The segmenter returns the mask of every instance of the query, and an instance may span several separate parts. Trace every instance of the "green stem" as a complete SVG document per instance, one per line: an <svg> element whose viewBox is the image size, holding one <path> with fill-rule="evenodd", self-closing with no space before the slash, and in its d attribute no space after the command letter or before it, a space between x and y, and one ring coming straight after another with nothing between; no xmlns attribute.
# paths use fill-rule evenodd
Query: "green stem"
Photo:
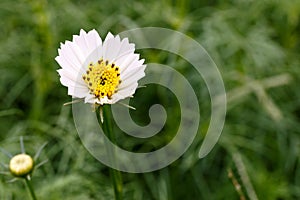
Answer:
<svg viewBox="0 0 300 200"><path fill-rule="evenodd" d="M26 177L25 180L26 185L28 188L31 196L33 200L37 200L34 190L34 189L29 178Z"/></svg>
<svg viewBox="0 0 300 200"><path fill-rule="evenodd" d="M103 121L104 119L102 126L103 130L112 143L114 143L116 142L116 138L112 128L112 119L111 114L110 105L106 105L102 107L99 108L102 109L103 109ZM117 200L122 200L123 198L122 192L123 188L122 183L122 179L121 172L112 168L110 168L110 175L113 183L115 198ZM117 162L115 155L114 149L110 148L107 148L108 154L108 155L112 160L113 164Z"/></svg>

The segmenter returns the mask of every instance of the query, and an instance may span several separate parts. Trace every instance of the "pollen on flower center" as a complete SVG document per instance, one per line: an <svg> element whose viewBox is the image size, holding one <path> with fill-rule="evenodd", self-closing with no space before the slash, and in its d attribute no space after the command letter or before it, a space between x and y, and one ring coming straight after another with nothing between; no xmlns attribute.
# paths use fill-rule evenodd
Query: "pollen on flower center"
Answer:
<svg viewBox="0 0 300 200"><path fill-rule="evenodd" d="M117 88L120 82L120 70L118 66L117 66L113 63L111 64L107 61L104 62L101 58L97 63L90 63L86 72L82 77L89 89L91 94L95 95L96 98L100 99L106 97L111 100L111 96L117 91Z"/></svg>

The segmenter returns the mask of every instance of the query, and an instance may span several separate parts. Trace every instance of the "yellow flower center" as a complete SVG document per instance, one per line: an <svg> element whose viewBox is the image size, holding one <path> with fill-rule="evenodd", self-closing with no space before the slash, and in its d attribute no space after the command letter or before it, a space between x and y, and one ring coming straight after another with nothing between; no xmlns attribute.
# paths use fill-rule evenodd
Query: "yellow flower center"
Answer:
<svg viewBox="0 0 300 200"><path fill-rule="evenodd" d="M12 174L17 177L23 177L29 174L33 169L34 162L32 158L29 155L25 154L19 154L15 156L10 160L10 162L9 167Z"/></svg>
<svg viewBox="0 0 300 200"><path fill-rule="evenodd" d="M90 63L86 72L82 77L86 84L87 84L91 94L93 94L99 99L106 97L108 97L108 99L111 99L111 97L117 90L117 88L120 82L120 71L119 67L114 64L115 63L109 64L107 60L104 62L101 58L96 64Z"/></svg>

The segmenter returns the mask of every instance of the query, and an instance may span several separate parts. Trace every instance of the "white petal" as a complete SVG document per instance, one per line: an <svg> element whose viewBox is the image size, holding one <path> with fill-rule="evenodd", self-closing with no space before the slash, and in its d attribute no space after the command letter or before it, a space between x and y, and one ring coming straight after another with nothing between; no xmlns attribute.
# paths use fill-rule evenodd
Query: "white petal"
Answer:
<svg viewBox="0 0 300 200"><path fill-rule="evenodd" d="M89 91L88 88L83 88L68 86L68 95L79 98L83 98L87 96Z"/></svg>
<svg viewBox="0 0 300 200"><path fill-rule="evenodd" d="M130 76L126 79L122 80L122 81L119 86L119 89L122 89L127 87L132 84L136 82L140 79L145 76L145 74L143 70L139 70L137 73L131 76Z"/></svg>
<svg viewBox="0 0 300 200"><path fill-rule="evenodd" d="M67 77L66 76L62 76L60 79L61 84L67 87L71 86L70 87L86 88L87 88L87 86L79 84L76 82L75 82Z"/></svg>
<svg viewBox="0 0 300 200"><path fill-rule="evenodd" d="M106 37L103 43L103 59L105 60L109 60L111 63L112 61L119 51L120 45L121 44L120 39L121 38L117 37L116 38L109 32Z"/></svg>
<svg viewBox="0 0 300 200"><path fill-rule="evenodd" d="M61 67L62 68L66 70L74 73L79 73L76 71L78 71L76 67L77 66L74 66L70 63L62 56L57 56L55 59Z"/></svg>
<svg viewBox="0 0 300 200"><path fill-rule="evenodd" d="M134 53L135 47L136 46L132 43L129 43L128 38L124 38L121 43L121 45L118 57L120 57L127 54L132 53Z"/></svg>
<svg viewBox="0 0 300 200"><path fill-rule="evenodd" d="M89 59L91 53L93 52L97 52L97 54L98 60L101 56L100 54L102 46L102 41L100 37L96 31L94 30L90 31L87 33L83 30L81 28L80 33L80 35L74 35L73 38L73 43L77 45L81 52L84 58L83 61L88 63L91 61L86 61L86 59Z"/></svg>
<svg viewBox="0 0 300 200"><path fill-rule="evenodd" d="M86 57L88 52L90 51L85 40L85 35L87 35L85 31L82 28L80 31L80 35L74 35L73 38L73 42L75 42L80 48L85 57Z"/></svg>
<svg viewBox="0 0 300 200"><path fill-rule="evenodd" d="M87 53L90 53L98 47L102 45L102 41L99 35L96 30L92 29L94 30L89 31L86 35L83 34L85 41L86 41L89 52Z"/></svg>
<svg viewBox="0 0 300 200"><path fill-rule="evenodd" d="M68 56L75 65L75 66L80 67L82 64L82 60L83 62L84 58L81 51L77 45L76 44L69 41L66 41L66 42L62 49L61 48L63 56L64 55L68 55Z"/></svg>
<svg viewBox="0 0 300 200"><path fill-rule="evenodd" d="M144 71L145 67L145 65L143 65L144 60L140 60L140 61L133 62L126 70L121 73L121 79L124 80L128 78L129 76L133 76L137 73L139 72L137 71Z"/></svg>
<svg viewBox="0 0 300 200"><path fill-rule="evenodd" d="M124 89L119 89L117 93L125 97L129 97L129 96L133 95L138 86L138 84L139 83L135 82L130 85L127 85L129 86L122 88Z"/></svg>
<svg viewBox="0 0 300 200"><path fill-rule="evenodd" d="M88 46L88 48L91 50L87 53L91 54L93 51L97 51L98 55L98 60L101 56L102 58L102 41L99 35L96 30L93 29L92 31L88 32L87 36L85 38L87 42Z"/></svg>
<svg viewBox="0 0 300 200"><path fill-rule="evenodd" d="M104 60L108 60L110 62L114 62L116 57L117 57L121 46L121 41L118 35L117 37L108 39L104 44L103 48L104 52L103 57Z"/></svg>
<svg viewBox="0 0 300 200"><path fill-rule="evenodd" d="M75 58L78 64L79 63L81 67L83 63L86 58L86 57L83 53L79 46L75 43L70 42L66 42L65 46L70 48L68 49L71 49Z"/></svg>
<svg viewBox="0 0 300 200"><path fill-rule="evenodd" d="M119 101L120 100L127 98L118 93L114 93L116 94L112 95L112 104L113 104Z"/></svg>
<svg viewBox="0 0 300 200"><path fill-rule="evenodd" d="M111 63L123 58L129 55L134 53L134 49L135 45L129 43L128 38L126 38L121 41L119 36L117 35L115 38L110 35L109 36L107 40L106 40L104 45L105 53L104 55L103 53L103 57L105 60L109 60Z"/></svg>
<svg viewBox="0 0 300 200"><path fill-rule="evenodd" d="M110 39L114 38L113 34L110 32L109 31L103 43L103 47L105 43Z"/></svg>
<svg viewBox="0 0 300 200"><path fill-rule="evenodd" d="M72 59L72 55L69 55L67 54L65 45L63 45L62 49L60 49L58 50L59 56L58 56L55 58L58 63L59 63L62 68L66 68L66 69L76 72L80 71L80 65L79 67L78 63L74 62L74 59Z"/></svg>
<svg viewBox="0 0 300 200"><path fill-rule="evenodd" d="M95 102L95 96L90 94L89 92L86 96L84 101L86 102L84 103L89 103L94 104Z"/></svg>
<svg viewBox="0 0 300 200"><path fill-rule="evenodd" d="M139 54L132 54L128 56L127 55L125 59L120 59L116 61L116 65L120 67L120 72L121 74L124 73L124 72L131 64L132 63L136 61L138 61L139 57Z"/></svg>
<svg viewBox="0 0 300 200"><path fill-rule="evenodd" d="M78 53L76 49L73 49L74 46L70 45L69 41L68 43L67 43L63 46L62 47L59 51L59 55L63 57L66 62L77 72L81 71L82 65L84 63L80 62L79 56L75 55L75 52Z"/></svg>
<svg viewBox="0 0 300 200"><path fill-rule="evenodd" d="M84 64L89 63L89 61L85 61L89 58L90 54L96 52L96 56L98 60L101 56L101 52L102 52L101 48L102 42L101 38L95 30L90 31L87 33L81 29L79 37L78 35L73 36L73 40L72 42L68 41L65 42L65 44L61 44L61 48L59 50L59 56L62 56L67 63L74 69L78 71L84 67Z"/></svg>
<svg viewBox="0 0 300 200"><path fill-rule="evenodd" d="M61 77L61 81L63 85L67 86L70 85L72 86L76 86L77 85L83 87L87 87L86 83L85 83L81 77L83 76L79 75L75 75L75 74L63 69L59 69L61 70L57 70L57 71ZM67 85L65 85L63 82L63 81L67 84L69 85Z"/></svg>

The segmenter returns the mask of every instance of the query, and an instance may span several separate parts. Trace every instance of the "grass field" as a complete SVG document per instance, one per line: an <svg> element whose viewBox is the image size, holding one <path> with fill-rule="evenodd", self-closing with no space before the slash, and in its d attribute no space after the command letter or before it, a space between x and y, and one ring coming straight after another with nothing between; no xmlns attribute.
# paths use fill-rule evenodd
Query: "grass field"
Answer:
<svg viewBox="0 0 300 200"><path fill-rule="evenodd" d="M196 75L188 63L179 57L155 50L142 50L138 51L147 62L153 62L172 66L188 79L196 92L201 112L200 126L195 140L186 153L170 165L157 171L137 174L131 173L122 173L124 199L133 200L221 199L232 200L236 199L265 200L300 199L300 94L299 90L300 72L300 0L265 0L261 1L231 0L205 0L197 1L187 0L139 1L127 0L122 2L103 0L48 0L0 0L0 84L0 133L0 172L6 172L9 159L2 149L14 154L20 153L19 137L23 135L26 152L32 156L46 141L47 144L40 154L39 161L49 160L34 172L32 180L38 199L47 200L66 199L115 199L108 167L96 160L84 147L77 133L73 119L71 106L62 106L72 99L67 94L67 89L60 84L58 73L59 66L54 60L61 42L72 39L72 35L79 34L80 29L90 30L95 28L103 38L109 31L115 34L138 27L162 27L172 29L187 35L195 40L205 48L218 67L225 85L227 97L227 111L226 120L220 140L211 152L204 159L198 159L198 152L210 121L211 104L206 86L201 76ZM179 105L175 97L167 89L152 85L138 90L131 104L136 106L137 110L131 114L138 124L146 125L149 121L147 110L151 105L159 103L165 106L168 116L164 135L157 135L152 138L140 140L121 135L117 142L122 148L143 152L162 147L169 142L178 127L176 123L180 116ZM0 174L0 200L8 200L31 199L22 180L9 183L13 176Z"/></svg>

